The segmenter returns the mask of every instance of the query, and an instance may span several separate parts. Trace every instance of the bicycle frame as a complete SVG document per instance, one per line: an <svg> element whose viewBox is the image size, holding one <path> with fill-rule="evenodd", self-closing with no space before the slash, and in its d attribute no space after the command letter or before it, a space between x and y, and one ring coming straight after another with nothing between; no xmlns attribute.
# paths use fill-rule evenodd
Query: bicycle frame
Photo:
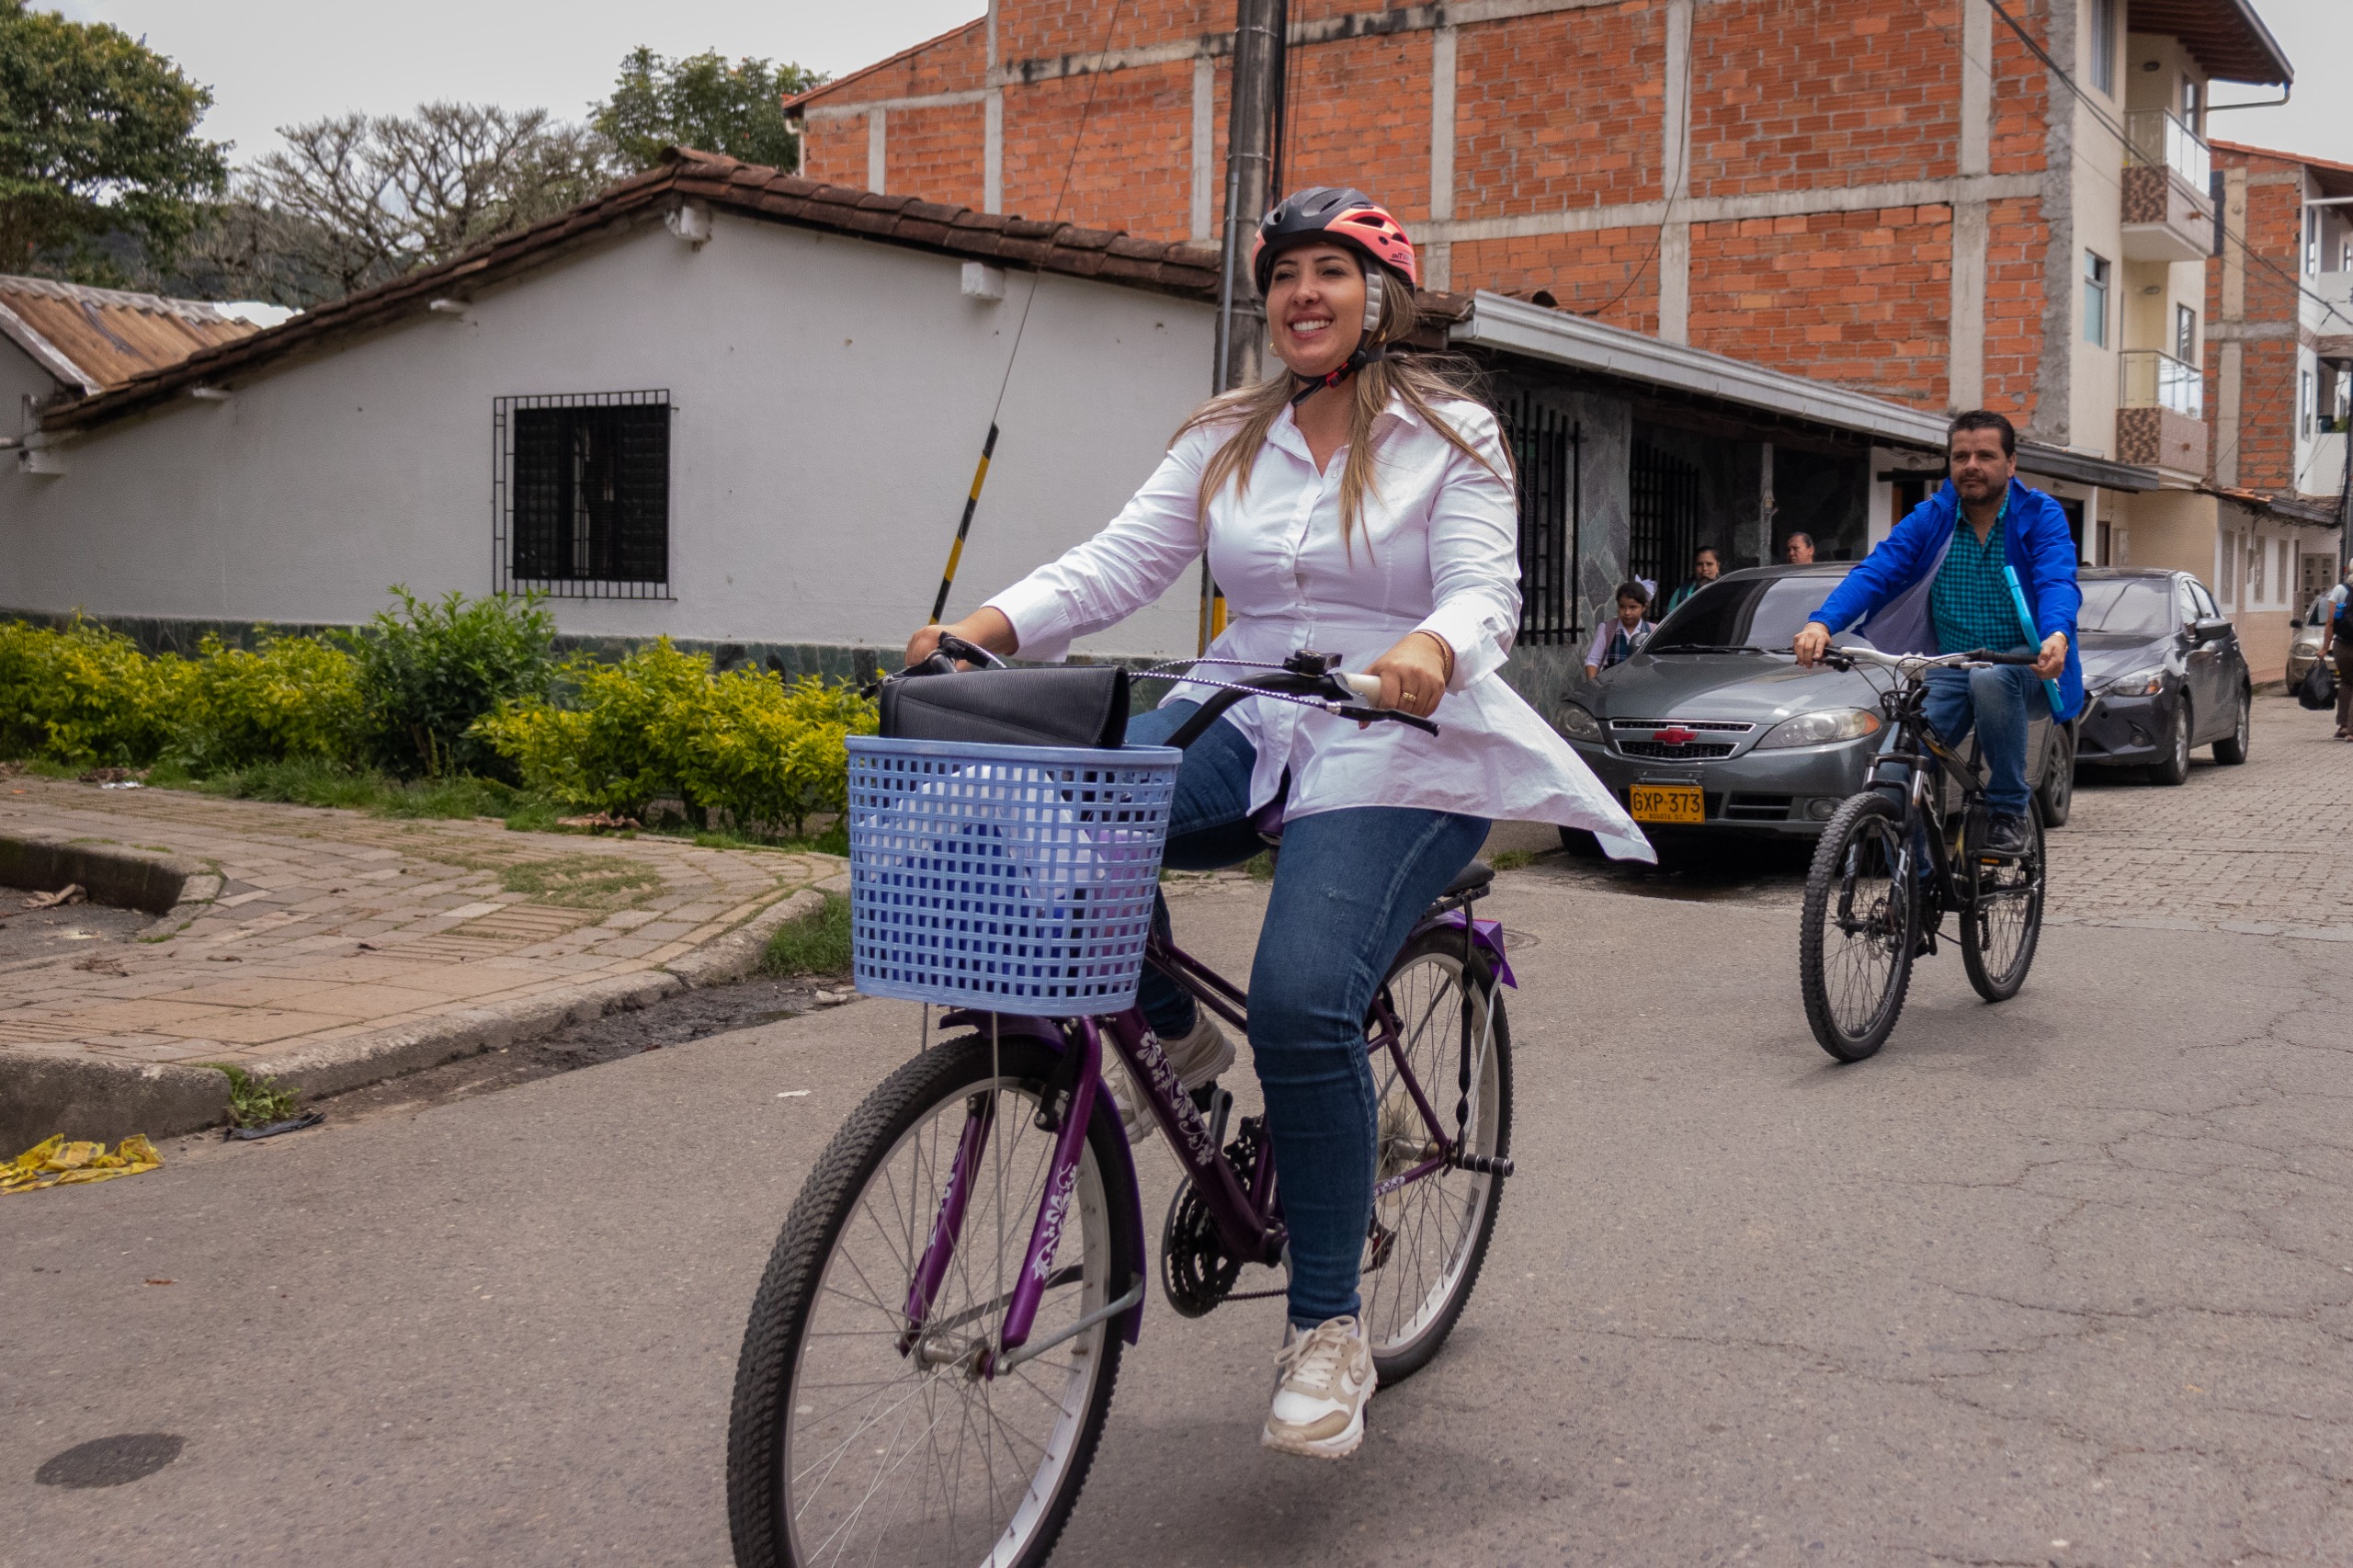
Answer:
<svg viewBox="0 0 2353 1568"><path fill-rule="evenodd" d="M1060 1083L1051 1085L1039 1118L1055 1117L1056 1140L1022 1268L1004 1300L1006 1313L998 1343L983 1351L980 1373L990 1378L1096 1324L1117 1317L1130 1345L1140 1337L1144 1284L1149 1276L1131 1151L1120 1134L1137 1251L1127 1261L1135 1285L1129 1292L1034 1346L1028 1343L1044 1291L1057 1281L1051 1265L1075 1194L1089 1119L1101 1085L1103 1044L1107 1038L1203 1201L1232 1256L1279 1267L1285 1247L1271 1144L1262 1142L1246 1180L1226 1159L1214 1129L1185 1090L1140 1008L1111 1015L1064 1019L958 1009L942 1016L941 1028L972 1028L1043 1041L1074 1064L1065 1102ZM926 1248L908 1287L902 1354L911 1352L949 1269L996 1112L993 1095L972 1105ZM1491 1039L1494 1011L1479 1041L1463 1043L1455 1133L1449 1133L1403 1050L1404 1032L1385 994L1375 998L1373 1051L1388 1051L1438 1153L1380 1184L1377 1198L1466 1161L1460 1141L1471 1090ZM1146 961L1229 1023L1246 1029L1246 993L1154 932L1147 944ZM1467 950L1483 956L1495 983L1517 985L1505 955L1501 923L1473 918L1467 897L1436 904L1408 937L1408 943L1433 928L1461 929Z"/></svg>
<svg viewBox="0 0 2353 1568"><path fill-rule="evenodd" d="M1876 755L1866 771L1863 789L1897 789L1896 781L1881 778L1881 767L1901 766L1908 768L1904 854L1912 854L1912 827L1925 824L1934 885L1955 909L1964 908L1971 898L1965 882L1960 878L1946 840L1947 814L1943 807L1942 783L1948 776L1961 790L1963 816L1984 801L1984 789L1978 778L1978 746L1972 730L1971 756L1964 758L1938 738L1925 718L1926 683L1911 682L1881 697L1882 706L1896 729L1896 746Z"/></svg>

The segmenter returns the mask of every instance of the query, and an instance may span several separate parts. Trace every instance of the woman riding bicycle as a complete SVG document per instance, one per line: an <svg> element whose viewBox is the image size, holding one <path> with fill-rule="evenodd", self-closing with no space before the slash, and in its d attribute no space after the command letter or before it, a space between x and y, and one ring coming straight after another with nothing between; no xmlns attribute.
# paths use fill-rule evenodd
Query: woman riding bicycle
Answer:
<svg viewBox="0 0 2353 1568"><path fill-rule="evenodd" d="M1621 858L1653 858L1639 830L1551 729L1498 677L1519 617L1514 487L1495 417L1436 365L1395 351L1415 324L1414 249L1394 218L1358 190L1314 187L1290 196L1260 222L1253 260L1272 348L1287 373L1210 401L1185 421L1157 471L1108 527L951 626L915 632L906 660L919 664L949 631L1000 654L1059 661L1074 639L1114 625L1175 585L1203 550L1233 617L1209 656L1277 665L1302 648L1331 653L1381 681L1380 705L1441 718L1439 735L1364 726L1297 706L1250 703L1222 715L1188 749L1177 779L1165 864L1187 870L1234 865L1256 854L1267 807L1284 825L1272 895L1247 994L1250 1042L1266 1104L1290 1240L1289 1327L1263 1442L1284 1451L1338 1458L1358 1447L1375 1370L1358 1314L1358 1274L1375 1197L1376 1102L1363 1026L1380 980L1424 908L1475 855L1495 817L1584 827ZM1233 1062L1233 1048L1181 988L1148 970L1140 1004L1188 1089L1200 1086ZM1131 743L1161 744L1199 707L1180 683L1159 710L1130 723Z"/></svg>

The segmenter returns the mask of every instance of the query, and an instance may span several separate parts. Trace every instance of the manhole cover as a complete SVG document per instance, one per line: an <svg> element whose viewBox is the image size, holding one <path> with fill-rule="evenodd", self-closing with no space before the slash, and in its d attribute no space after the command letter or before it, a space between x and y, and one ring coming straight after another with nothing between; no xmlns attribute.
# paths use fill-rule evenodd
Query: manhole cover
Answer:
<svg viewBox="0 0 2353 1568"><path fill-rule="evenodd" d="M83 1443L51 1457L37 1469L34 1479L40 1484L75 1488L97 1488L125 1484L155 1472L178 1458L186 1443L181 1436L158 1433L114 1435Z"/></svg>

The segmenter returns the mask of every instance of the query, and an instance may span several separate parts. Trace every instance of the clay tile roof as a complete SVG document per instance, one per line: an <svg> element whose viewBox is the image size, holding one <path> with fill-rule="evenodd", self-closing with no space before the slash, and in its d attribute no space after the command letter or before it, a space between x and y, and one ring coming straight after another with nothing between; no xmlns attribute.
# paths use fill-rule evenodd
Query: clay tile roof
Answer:
<svg viewBox="0 0 2353 1568"><path fill-rule="evenodd" d="M38 278L0 276L0 331L57 380L88 393L120 384L140 374L174 365L199 350L253 335L259 328L207 302L71 284Z"/></svg>
<svg viewBox="0 0 2353 1568"><path fill-rule="evenodd" d="M278 359L425 312L432 301L529 270L575 246L656 217L687 198L763 221L848 233L941 254L1119 282L1206 302L1217 297L1220 260L1215 249L975 211L969 209L828 185L720 155L672 147L656 168L619 183L585 203L453 259L321 306L263 332L236 322L233 341L209 341L183 358L91 387L90 394L46 412L41 426L54 432L88 428L160 404L197 383L221 383L258 371Z"/></svg>

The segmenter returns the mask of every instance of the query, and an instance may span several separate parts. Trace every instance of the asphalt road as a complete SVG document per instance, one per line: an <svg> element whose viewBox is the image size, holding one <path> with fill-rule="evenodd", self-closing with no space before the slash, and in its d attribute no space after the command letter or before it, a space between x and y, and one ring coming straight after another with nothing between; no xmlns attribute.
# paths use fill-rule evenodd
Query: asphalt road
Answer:
<svg viewBox="0 0 2353 1568"><path fill-rule="evenodd" d="M1375 1402L1367 1448L1337 1466L1268 1455L1256 1445L1279 1308L1263 1301L1186 1323L1156 1301L1120 1386L1108 1437L1058 1562L1079 1564L2344 1563L2353 1557L2353 1151L2346 1129L2353 968L2345 945L2221 932L2052 926L2026 993L1997 1009L1976 1001L1950 951L1923 966L1894 1042L1870 1063L1835 1067L1803 1027L1786 886L1692 900L1631 896L1543 863L1504 878L1489 909L1518 932L1517 1176L1482 1286L1444 1356ZM0 1565L724 1563L722 1430L742 1318L770 1240L813 1153L859 1096L913 1046L914 1009L870 1001L418 1109L380 1110L262 1145L173 1144L161 1173L0 1202ZM1261 891L1231 881L1188 892L1177 918L1189 946L1238 964L1255 926ZM40 1483L36 1470L89 1439L162 1434L143 1478L100 1488ZM1173 1166L1154 1155L1146 1210L1156 1223Z"/></svg>

